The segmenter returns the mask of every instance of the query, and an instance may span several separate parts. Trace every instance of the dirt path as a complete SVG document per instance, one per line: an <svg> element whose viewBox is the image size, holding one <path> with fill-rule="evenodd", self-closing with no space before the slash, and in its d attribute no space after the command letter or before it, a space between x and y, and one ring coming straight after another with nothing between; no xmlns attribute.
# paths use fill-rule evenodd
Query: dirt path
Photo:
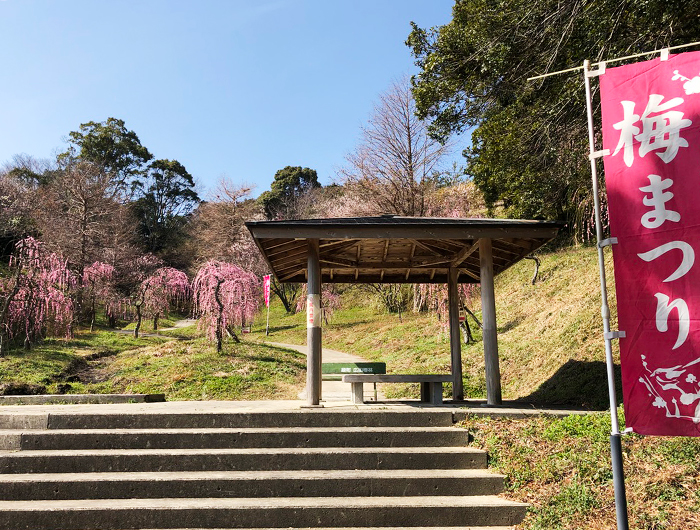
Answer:
<svg viewBox="0 0 700 530"><path fill-rule="evenodd" d="M180 328L187 327L196 323L198 319L183 319L175 322L175 324L171 327L165 328L161 328L157 331L168 331L175 330Z"/></svg>

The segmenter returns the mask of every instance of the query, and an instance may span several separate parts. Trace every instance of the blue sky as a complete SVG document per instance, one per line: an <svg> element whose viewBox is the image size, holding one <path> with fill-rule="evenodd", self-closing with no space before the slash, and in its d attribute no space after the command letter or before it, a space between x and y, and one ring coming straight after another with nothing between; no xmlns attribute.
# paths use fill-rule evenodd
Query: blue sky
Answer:
<svg viewBox="0 0 700 530"><path fill-rule="evenodd" d="M65 138L83 122L122 118L156 158L176 159L183 163L205 190L211 190L222 175L237 183L255 184L255 196L269 188L276 171L289 164L316 168L322 183L328 184L358 140L360 132L380 94L396 79L416 71L409 49L404 44L412 21L425 28L450 22L452 0L0 0L0 58L4 76L0 88L0 165L19 152L46 159L65 147Z"/></svg>

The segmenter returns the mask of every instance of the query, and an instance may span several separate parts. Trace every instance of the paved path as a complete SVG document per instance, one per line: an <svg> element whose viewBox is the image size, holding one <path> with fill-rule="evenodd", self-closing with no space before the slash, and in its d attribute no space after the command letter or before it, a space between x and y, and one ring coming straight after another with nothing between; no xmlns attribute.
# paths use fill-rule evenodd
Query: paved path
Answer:
<svg viewBox="0 0 700 530"><path fill-rule="evenodd" d="M339 381L322 381L322 401L350 401L351 397L350 384ZM322 358L323 362L343 363L362 362L368 362L367 360L359 356L338 351L326 348L322 348ZM267 344L296 350L307 355L307 346L273 342L267 342ZM365 400L374 399L374 385L367 383L364 390ZM385 396L378 390L377 400L381 401L385 400ZM306 400L305 390L299 394L299 399Z"/></svg>

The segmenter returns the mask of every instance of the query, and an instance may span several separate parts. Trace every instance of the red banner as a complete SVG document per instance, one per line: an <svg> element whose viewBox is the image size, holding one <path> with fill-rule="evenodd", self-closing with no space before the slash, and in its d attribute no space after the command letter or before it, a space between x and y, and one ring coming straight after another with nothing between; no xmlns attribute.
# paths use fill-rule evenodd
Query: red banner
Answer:
<svg viewBox="0 0 700 530"><path fill-rule="evenodd" d="M620 341L623 397L627 426L642 434L685 436L700 436L700 263L696 263L696 250L700 252L700 51L609 69L600 78L603 126L603 147L611 152L604 157L605 176L608 196L611 235L619 240L613 247L618 314L618 329L627 333Z"/></svg>
<svg viewBox="0 0 700 530"><path fill-rule="evenodd" d="M263 277L263 282L264 300L266 307L269 307L270 299L270 287L271 275L266 275L264 276Z"/></svg>

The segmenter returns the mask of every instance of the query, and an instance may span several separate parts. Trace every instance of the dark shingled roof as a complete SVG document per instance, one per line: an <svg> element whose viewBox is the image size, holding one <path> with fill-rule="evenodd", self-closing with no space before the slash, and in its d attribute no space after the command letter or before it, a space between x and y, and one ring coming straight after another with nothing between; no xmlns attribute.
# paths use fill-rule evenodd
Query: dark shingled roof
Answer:
<svg viewBox="0 0 700 530"><path fill-rule="evenodd" d="M322 283L447 283L449 268L454 267L459 271L458 281L462 283L478 283L480 271L478 241L482 238L492 239L494 272L498 274L554 238L563 224L559 222L526 220L443 218L417 218L386 215L377 217L335 218L274 221L252 221L245 223L279 282L306 282L307 239L319 239Z"/></svg>

